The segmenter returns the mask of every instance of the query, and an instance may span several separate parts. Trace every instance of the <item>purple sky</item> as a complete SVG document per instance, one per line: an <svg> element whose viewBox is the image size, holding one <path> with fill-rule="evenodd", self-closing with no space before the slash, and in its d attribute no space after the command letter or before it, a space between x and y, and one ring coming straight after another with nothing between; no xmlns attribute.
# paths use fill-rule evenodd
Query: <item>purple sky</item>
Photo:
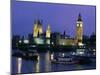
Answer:
<svg viewBox="0 0 100 75"><path fill-rule="evenodd" d="M84 30L83 34L87 35L91 35L94 31L95 33L96 21L95 23L96 19L96 7L94 6L88 6L90 5L86 6L86 5L84 6L80 5L64 4L58 4L52 3L54 4L48 3L44 3L32 2L28 2L12 1L11 11L12 27L12 34L15 35L17 34L22 36L23 35L27 36L30 33L32 33L34 25L34 20L38 18L42 19L43 21L43 31L46 31L47 25L50 24L52 32L58 32L63 33L65 29L66 33L67 34L73 37L74 37L76 33L76 23L79 13L81 13L82 18L84 26L83 24L83 30Z"/></svg>

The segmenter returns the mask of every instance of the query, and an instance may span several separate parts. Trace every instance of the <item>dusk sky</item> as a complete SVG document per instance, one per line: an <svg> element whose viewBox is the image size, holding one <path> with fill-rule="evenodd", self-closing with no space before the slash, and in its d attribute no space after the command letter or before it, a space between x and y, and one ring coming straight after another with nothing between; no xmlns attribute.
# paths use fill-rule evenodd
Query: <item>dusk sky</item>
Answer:
<svg viewBox="0 0 100 75"><path fill-rule="evenodd" d="M95 6L88 6L90 5L86 6L80 5L64 4L48 3L29 2L17 1L12 1L11 9L11 13L12 29L12 35L16 35L27 36L28 34L33 32L34 23L34 19L35 20L38 18L43 20L43 25L42 23L43 29L44 33L45 32L48 24L50 24L51 30L53 32L58 32L63 33L65 29L67 35L69 35L73 37L76 35L76 24L78 17L79 13L81 14L83 22L83 34L87 35L91 35L94 31L95 33L96 21L96 10Z"/></svg>

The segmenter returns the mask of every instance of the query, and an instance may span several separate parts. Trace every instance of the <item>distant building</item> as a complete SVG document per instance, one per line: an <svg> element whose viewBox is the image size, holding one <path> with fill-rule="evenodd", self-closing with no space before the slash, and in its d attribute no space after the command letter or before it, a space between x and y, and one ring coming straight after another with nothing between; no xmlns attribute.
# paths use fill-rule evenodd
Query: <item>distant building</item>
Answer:
<svg viewBox="0 0 100 75"><path fill-rule="evenodd" d="M61 36L60 33L56 32L52 33L51 32L51 36L50 40L52 45L59 45L59 40Z"/></svg>
<svg viewBox="0 0 100 75"><path fill-rule="evenodd" d="M34 28L33 32L34 42L37 44L50 44L51 31L50 26L49 24L46 31L47 32L43 32L42 21L43 20L39 20L39 19L35 21L34 24Z"/></svg>
<svg viewBox="0 0 100 75"><path fill-rule="evenodd" d="M59 45L76 45L77 42L76 39L72 38L67 38L69 39L59 39Z"/></svg>
<svg viewBox="0 0 100 75"><path fill-rule="evenodd" d="M14 35L12 38L12 46L14 47L18 46L19 40L20 40L20 36L18 35Z"/></svg>
<svg viewBox="0 0 100 75"><path fill-rule="evenodd" d="M59 45L75 45L79 44L77 45L82 44L83 38L83 24L82 19L80 14L79 14L76 27L76 37L74 38L68 38L70 37L66 38L65 37L65 31L63 35L59 40Z"/></svg>
<svg viewBox="0 0 100 75"><path fill-rule="evenodd" d="M67 35L66 34L65 30L63 34L61 34L57 32L52 33L51 30L50 25L47 26L47 28L46 32L43 32L42 21L42 20L37 19L39 20L35 20L34 24L34 28L33 32L34 42L37 44L46 44L61 45L77 45L82 44L83 40L83 23L82 18L80 13L77 20L76 31L76 36L73 38L71 38Z"/></svg>
<svg viewBox="0 0 100 75"><path fill-rule="evenodd" d="M35 38L42 34L43 34L42 21L40 21L39 19L35 21L34 24L33 37L35 37Z"/></svg>
<svg viewBox="0 0 100 75"><path fill-rule="evenodd" d="M29 44L33 44L34 39L33 38L33 34L28 34L28 36Z"/></svg>

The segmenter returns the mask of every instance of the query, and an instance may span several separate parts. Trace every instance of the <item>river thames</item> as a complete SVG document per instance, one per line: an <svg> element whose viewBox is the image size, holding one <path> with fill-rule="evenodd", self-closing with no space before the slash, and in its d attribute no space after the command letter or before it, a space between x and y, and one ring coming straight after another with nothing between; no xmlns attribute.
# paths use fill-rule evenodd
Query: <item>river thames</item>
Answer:
<svg viewBox="0 0 100 75"><path fill-rule="evenodd" d="M24 74L31 73L39 73L52 72L67 71L83 70L88 70L97 68L96 67L96 62L94 62L87 64L66 64L58 63L60 64L56 63L51 63L50 58L50 52L45 52L43 53L39 53L38 60L39 61L33 60L25 60L21 58L13 57L12 56L11 67L11 73L14 75L16 75L18 73Z"/></svg>

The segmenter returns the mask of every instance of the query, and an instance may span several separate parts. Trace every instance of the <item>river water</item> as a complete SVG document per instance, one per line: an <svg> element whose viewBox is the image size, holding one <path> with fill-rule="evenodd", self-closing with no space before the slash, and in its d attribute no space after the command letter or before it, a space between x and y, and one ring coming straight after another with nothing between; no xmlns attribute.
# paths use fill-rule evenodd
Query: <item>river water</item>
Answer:
<svg viewBox="0 0 100 75"><path fill-rule="evenodd" d="M11 64L11 71L13 75L16 75L16 73L20 73L24 74L31 73L40 73L43 72L41 73L48 72L52 72L65 71L69 71L80 70L95 69L96 67L96 63L95 62L93 63L87 64L81 65L83 64L79 65L81 64L61 64L51 63L50 58L50 52L45 52L47 53L39 53L38 61L34 61L33 59L33 61L29 60L25 60L20 58L12 57L11 61L12 59Z"/></svg>

